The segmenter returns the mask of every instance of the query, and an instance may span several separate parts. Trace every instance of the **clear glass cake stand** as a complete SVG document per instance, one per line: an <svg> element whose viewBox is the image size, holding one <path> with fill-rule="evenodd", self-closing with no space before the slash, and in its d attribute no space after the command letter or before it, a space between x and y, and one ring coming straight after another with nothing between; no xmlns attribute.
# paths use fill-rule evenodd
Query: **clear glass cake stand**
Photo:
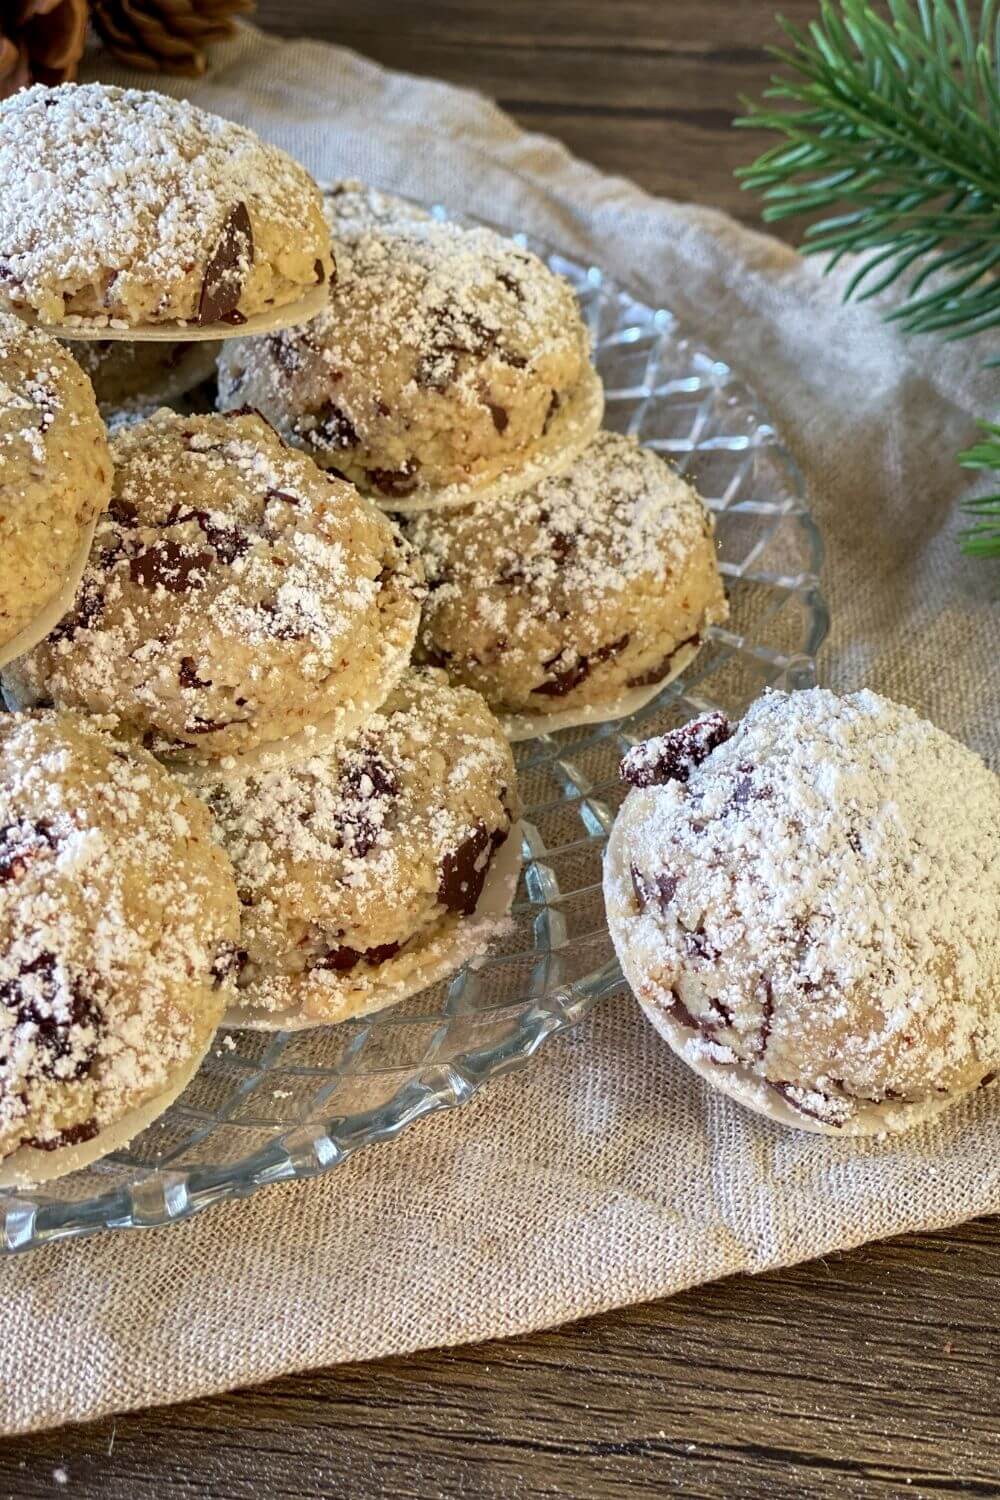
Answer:
<svg viewBox="0 0 1000 1500"><path fill-rule="evenodd" d="M600 884L602 848L622 795L615 769L626 746L715 706L736 716L767 684L799 689L814 682L814 659L829 624L818 580L822 543L806 506L800 476L751 391L667 309L639 302L597 267L578 263L518 235L576 286L607 393L607 426L634 434L667 458L696 484L716 516L720 563L730 595L731 621L717 631L687 671L635 717L531 740L516 747L525 808L523 865L511 932L485 959L394 1010L334 1028L299 1034L223 1033L182 1098L126 1150L41 1190L0 1193L1 1246L7 1254L94 1231L162 1225L273 1183L329 1172L362 1147L389 1140L426 1115L463 1104L490 1080L526 1066L538 1049L573 1025L622 983L604 921Z"/></svg>

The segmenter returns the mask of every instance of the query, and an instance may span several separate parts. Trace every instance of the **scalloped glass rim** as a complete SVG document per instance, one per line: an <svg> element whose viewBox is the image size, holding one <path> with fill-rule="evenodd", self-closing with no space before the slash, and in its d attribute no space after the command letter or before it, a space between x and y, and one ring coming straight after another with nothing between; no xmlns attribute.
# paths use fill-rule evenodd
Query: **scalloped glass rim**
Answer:
<svg viewBox="0 0 1000 1500"><path fill-rule="evenodd" d="M425 1115L462 1105L488 1081L524 1067L548 1038L564 1033L623 982L605 925L586 928L583 940L571 933L574 903L595 912L595 874L613 817L613 768L624 747L663 726L718 705L737 713L766 684L799 689L815 681L815 656L830 623L818 580L823 545L804 501L802 478L751 394L728 367L686 334L671 312L642 303L595 266L584 266L521 233L514 239L541 254L577 286L607 392L606 425L635 433L700 485L717 517L721 568L732 596L733 617L726 629L714 628L696 661L633 717L540 736L516 747L525 800L524 871L514 914L531 915L532 949L475 962L447 984L435 1014L412 1014L412 1004L330 1030L345 1040L346 1064L282 1069L282 1053L297 1039L290 1034L232 1033L258 1039L260 1052L245 1064L231 1054L221 1067L239 1080L215 1114L185 1108L186 1094L172 1110L193 1121L186 1149L202 1147L228 1126L265 1079L316 1083L308 1122L275 1124L272 1137L237 1161L183 1166L153 1166L136 1164L127 1180L101 1191L101 1168L89 1168L95 1191L91 1198L57 1198L58 1181L42 1192L0 1193L0 1245L7 1254L99 1230L160 1226L275 1183L324 1174L365 1146L389 1140ZM367 1048L380 1045L430 1027L429 1051L371 1108L337 1109L338 1087L346 1080L393 1076L391 1067L350 1073ZM516 959L531 960L525 994L479 1012L462 1006L505 963L516 973ZM434 1054L461 1023L505 1014L517 1009L511 1026L439 1062ZM549 983L588 950L587 940L602 947L589 969L564 982ZM555 874L561 866L586 870L582 885ZM135 1158L125 1152L107 1159L108 1169L131 1167ZM549 833L570 819L570 836ZM430 1007L439 988L425 992Z"/></svg>

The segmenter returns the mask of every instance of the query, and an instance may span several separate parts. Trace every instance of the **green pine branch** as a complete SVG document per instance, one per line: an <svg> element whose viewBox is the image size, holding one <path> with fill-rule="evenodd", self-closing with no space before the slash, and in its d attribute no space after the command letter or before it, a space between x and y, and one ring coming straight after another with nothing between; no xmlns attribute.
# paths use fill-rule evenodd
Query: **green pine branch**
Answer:
<svg viewBox="0 0 1000 1500"><path fill-rule="evenodd" d="M822 215L804 230L803 251L828 254L831 269L848 253L862 256L845 296L872 297L899 281L903 294L889 317L907 331L963 338L1000 325L1000 0L984 0L975 22L965 0L888 0L879 11L867 0L822 0L819 19L804 31L780 19L790 45L772 51L787 71L773 78L764 103L751 103L737 126L771 129L783 139L739 174L745 187L763 193L765 219L773 222L797 215ZM964 546L975 555L1000 555L1000 499L973 502L979 522L965 533ZM960 460L970 467L1000 467L1000 431L987 425L987 438Z"/></svg>
<svg viewBox="0 0 1000 1500"><path fill-rule="evenodd" d="M963 547L969 554L979 556L994 556L1000 554L1000 493L993 493L968 502L964 508L968 514L976 518L975 524L967 528L963 534ZM963 467L971 469L1000 471L1000 423L981 422L980 426L985 435L982 441L959 456Z"/></svg>

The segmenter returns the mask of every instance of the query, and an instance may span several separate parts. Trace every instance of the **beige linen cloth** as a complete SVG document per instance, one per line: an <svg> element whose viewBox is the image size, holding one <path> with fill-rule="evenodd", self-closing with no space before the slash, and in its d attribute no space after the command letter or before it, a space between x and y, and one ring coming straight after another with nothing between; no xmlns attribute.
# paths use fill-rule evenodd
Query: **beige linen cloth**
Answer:
<svg viewBox="0 0 1000 1500"><path fill-rule="evenodd" d="M571 1037L547 1045L526 1072L491 1087L457 1113L433 1118L321 1179L274 1188L165 1229L64 1243L0 1264L0 1428L10 1433L203 1394L303 1368L523 1332L741 1271L760 1271L919 1227L936 1227L1000 1209L1000 1097L983 1091L932 1125L894 1141L857 1143L783 1131L740 1110L685 1071L624 995L605 1004ZM916 706L999 764L1000 642L997 565L962 560L954 540L956 502L968 485L953 456L974 434L971 414L997 408L996 376L978 372L987 348L898 338L870 307L840 305L840 288L781 246L713 212L651 199L626 182L601 176L548 139L525 134L484 99L450 87L385 72L353 55L315 44L269 41L248 30L220 51L212 78L186 91L201 104L249 124L296 155L318 176L349 174L533 231L579 257L591 257L649 300L669 303L751 383L801 465L829 553L824 575L834 623L821 668L825 682L844 690L868 683Z"/></svg>

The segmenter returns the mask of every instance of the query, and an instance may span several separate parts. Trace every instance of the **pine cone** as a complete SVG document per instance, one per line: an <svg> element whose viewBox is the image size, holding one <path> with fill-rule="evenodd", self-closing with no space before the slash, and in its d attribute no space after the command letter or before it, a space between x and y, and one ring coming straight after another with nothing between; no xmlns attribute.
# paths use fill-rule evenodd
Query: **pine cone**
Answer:
<svg viewBox="0 0 1000 1500"><path fill-rule="evenodd" d="M0 0L0 98L4 98L35 82L53 85L75 77L84 46L87 26L87 0L15 0L11 3Z"/></svg>
<svg viewBox="0 0 1000 1500"><path fill-rule="evenodd" d="M92 0L92 21L105 46L122 63L145 72L166 72L199 77L208 68L205 46L228 36L234 29L233 16L254 9L254 0Z"/></svg>

